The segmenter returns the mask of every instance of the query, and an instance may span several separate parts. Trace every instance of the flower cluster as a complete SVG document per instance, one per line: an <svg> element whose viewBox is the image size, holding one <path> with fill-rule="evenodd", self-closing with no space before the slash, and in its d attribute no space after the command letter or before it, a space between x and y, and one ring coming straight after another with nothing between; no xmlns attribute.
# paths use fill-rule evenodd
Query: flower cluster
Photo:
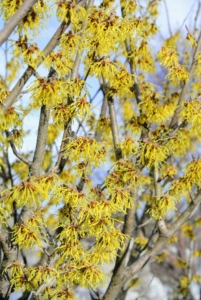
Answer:
<svg viewBox="0 0 201 300"><path fill-rule="evenodd" d="M76 162L88 162L90 166L98 167L103 164L106 160L106 152L104 148L100 146L100 144L94 139L89 136L87 137L79 137L74 139L65 145L64 152L64 157L69 157L70 160Z"/></svg>
<svg viewBox="0 0 201 300"><path fill-rule="evenodd" d="M175 50L163 46L161 50L159 51L158 55L158 59L161 64L167 68L168 68L169 72L166 78L170 80L173 84L178 85L180 81L187 81L188 79L189 74L188 73L184 68L183 66L179 64L179 60L178 55Z"/></svg>
<svg viewBox="0 0 201 300"><path fill-rule="evenodd" d="M153 206L146 212L148 213L154 218L157 220L161 219L160 218L164 219L166 217L168 213L173 213L176 209L176 203L177 203L175 198L174 197L167 194L168 195L164 195L164 196L157 199L156 198L155 205L151 205Z"/></svg>

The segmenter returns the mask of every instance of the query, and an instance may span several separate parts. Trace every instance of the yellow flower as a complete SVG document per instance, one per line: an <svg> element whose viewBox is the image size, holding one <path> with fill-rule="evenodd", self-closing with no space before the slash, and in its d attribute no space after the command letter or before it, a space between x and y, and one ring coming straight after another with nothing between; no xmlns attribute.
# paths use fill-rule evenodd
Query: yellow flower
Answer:
<svg viewBox="0 0 201 300"><path fill-rule="evenodd" d="M83 118L92 114L91 107L92 109L92 104L86 100L86 96L85 96L70 104L69 109L72 117L74 118L79 117Z"/></svg>
<svg viewBox="0 0 201 300"><path fill-rule="evenodd" d="M189 283L188 278L183 276L184 277L180 277L180 285L183 287L188 287Z"/></svg>
<svg viewBox="0 0 201 300"><path fill-rule="evenodd" d="M117 187L121 187L124 188L126 184L132 186L130 187L135 187L137 186L141 188L145 185L150 183L150 178L140 173L139 171L133 163L127 159L122 159L117 162L113 171L106 177L105 184L108 190L111 192Z"/></svg>
<svg viewBox="0 0 201 300"><path fill-rule="evenodd" d="M12 169L16 172L21 180L25 179L28 176L29 170L28 166L23 162L21 161L15 161L12 165Z"/></svg>
<svg viewBox="0 0 201 300"><path fill-rule="evenodd" d="M171 137L168 142L168 146L174 154L176 156L180 156L185 154L190 147L191 145L191 138L189 134L189 130L184 128L179 130L178 130L176 135Z"/></svg>
<svg viewBox="0 0 201 300"><path fill-rule="evenodd" d="M40 27L41 27L42 23L41 22L41 17L36 11L36 9L33 5L32 7L28 12L27 14L22 20L19 24L18 26L18 30L19 32L23 32L24 30L24 35L28 35L30 29L32 32L32 34L37 35Z"/></svg>
<svg viewBox="0 0 201 300"><path fill-rule="evenodd" d="M141 129L141 127L138 121L138 118L134 116L128 121L126 128L126 129L131 131L131 133L135 134L140 135ZM147 119L146 117L145 124Z"/></svg>
<svg viewBox="0 0 201 300"><path fill-rule="evenodd" d="M22 121L20 117L20 111L16 111L18 110L13 107L10 107L5 113L2 117L0 124L0 129L3 130L9 130L11 126L15 128L22 125Z"/></svg>
<svg viewBox="0 0 201 300"><path fill-rule="evenodd" d="M64 20L65 20L65 22L68 22L68 19L70 19L75 30L79 30L81 25L80 24L85 18L86 20L86 11L83 7L76 4L74 0L72 1L59 0L56 4L57 4L57 10L56 14L60 23L61 22Z"/></svg>
<svg viewBox="0 0 201 300"><path fill-rule="evenodd" d="M28 272L26 268L21 264L17 261L16 261L11 264L7 266L4 270L4 272L9 268L11 267L11 279L10 281L15 290L19 290L23 291L27 290L30 291L35 289L38 285L35 287L28 279Z"/></svg>
<svg viewBox="0 0 201 300"><path fill-rule="evenodd" d="M44 199L47 197L48 193L49 187L47 183L43 178L37 181L32 180L29 178L22 182L18 185L14 186L10 191L9 195L7 196L14 200L15 201L16 201L18 206L21 207L22 203L25 205L30 206L34 205L36 209L37 205L41 204L42 198Z"/></svg>
<svg viewBox="0 0 201 300"><path fill-rule="evenodd" d="M85 194L82 192L78 192L77 188L76 187L72 187L72 188L66 184L62 184L64 185L54 187L53 190L52 196L56 202L57 203L59 203L62 199L65 204L65 205L69 205L72 207L70 208L75 208L79 206L81 203L84 204L85 198Z"/></svg>
<svg viewBox="0 0 201 300"><path fill-rule="evenodd" d="M49 70L52 66L60 76L68 75L71 70L72 64L72 63L71 59L67 58L67 56L61 51L60 51L56 53L53 51L45 58L44 63L44 64Z"/></svg>
<svg viewBox="0 0 201 300"><path fill-rule="evenodd" d="M114 261L116 256L116 249L109 246L106 248L107 247L102 248L98 245L95 245L93 250L89 253L89 258L92 263L96 264L100 264L111 263L111 261Z"/></svg>
<svg viewBox="0 0 201 300"><path fill-rule="evenodd" d="M197 274L196 274L192 276L191 280L199 283L201 282L201 276Z"/></svg>
<svg viewBox="0 0 201 300"><path fill-rule="evenodd" d="M199 99L195 99L193 100L188 102L184 102L182 105L182 109L183 108L180 114L180 115L184 121L185 119L186 121L194 126L199 126L201 123L201 103Z"/></svg>
<svg viewBox="0 0 201 300"><path fill-rule="evenodd" d="M36 69L38 64L43 56L43 54L38 47L36 43L35 43L31 45L23 51L22 50L22 55L26 64L30 66L34 69Z"/></svg>
<svg viewBox="0 0 201 300"><path fill-rule="evenodd" d="M94 288L101 284L101 285L106 283L107 276L104 274L100 267L97 266L92 264L90 261L84 260L86 261L81 261L77 266L75 270L72 274L71 279L74 283L89 288L93 287Z"/></svg>
<svg viewBox="0 0 201 300"><path fill-rule="evenodd" d="M153 18L154 16L154 18L158 16L159 2L157 1L151 1L150 3L149 1L148 8L147 7L148 11Z"/></svg>
<svg viewBox="0 0 201 300"><path fill-rule="evenodd" d="M167 258L165 257L168 257L168 253L164 252L162 252L162 253L156 256L155 257L158 263L165 262L163 261Z"/></svg>
<svg viewBox="0 0 201 300"><path fill-rule="evenodd" d="M178 31L176 31L175 34L173 34L170 38L166 39L165 44L164 42L164 46L168 49L172 50L173 51L177 49L177 46L181 39L182 39L183 42L183 37L181 37L181 33Z"/></svg>
<svg viewBox="0 0 201 300"><path fill-rule="evenodd" d="M42 103L43 104L49 106L53 106L61 103L63 99L66 95L66 91L63 82L59 80L49 80L45 78L37 78L30 88L31 96L32 100L33 98L33 102L32 106L35 107L40 107Z"/></svg>
<svg viewBox="0 0 201 300"><path fill-rule="evenodd" d="M177 64L174 66L170 67L170 73L165 77L169 80L173 82L172 83L175 85L178 85L180 81L187 81L189 76L189 73L186 71L185 70L182 65L178 64Z"/></svg>
<svg viewBox="0 0 201 300"><path fill-rule="evenodd" d="M201 218L196 218L194 222L195 226L197 227L201 226Z"/></svg>
<svg viewBox="0 0 201 300"><path fill-rule="evenodd" d="M182 230L184 234L184 236L188 237L190 240L196 240L196 237L193 231L193 229L192 225L186 224L185 223L182 227Z"/></svg>
<svg viewBox="0 0 201 300"><path fill-rule="evenodd" d="M52 153L51 151L47 151L46 149L44 156L42 166L42 168L45 172L49 170L51 166L53 161L52 158Z"/></svg>
<svg viewBox="0 0 201 300"><path fill-rule="evenodd" d="M134 116L136 116L134 107L134 103L128 100L126 100L125 102L124 100L123 107L123 114L124 120L129 120Z"/></svg>
<svg viewBox="0 0 201 300"><path fill-rule="evenodd" d="M167 195L156 199L156 203L149 209L147 211L151 216L157 220L161 219L160 218L164 219L169 212L172 213L176 210L176 198L175 198L171 196Z"/></svg>
<svg viewBox="0 0 201 300"><path fill-rule="evenodd" d="M27 275L28 279L35 287L39 287L42 283L47 283L45 284L51 283L52 279L57 279L58 275L59 275L57 270L48 266L43 266L45 267L40 266L38 267L31 267L27 269Z"/></svg>
<svg viewBox="0 0 201 300"><path fill-rule="evenodd" d="M178 237L177 236L173 236L168 242L168 244L170 244L178 242Z"/></svg>
<svg viewBox="0 0 201 300"><path fill-rule="evenodd" d="M33 222L27 222L26 224L22 223L20 224L16 224L13 228L13 234L12 241L13 243L18 245L19 249L25 248L29 248L33 249L35 246L36 244L38 247L42 247L42 242L40 230L40 224L37 224L37 225L33 227Z"/></svg>
<svg viewBox="0 0 201 300"><path fill-rule="evenodd" d="M189 43L192 48L195 48L197 46L197 42L193 36L189 33L188 32L186 39L188 43L189 41Z"/></svg>
<svg viewBox="0 0 201 300"><path fill-rule="evenodd" d="M136 2L131 0L123 0L122 2L121 0L121 4L123 9L124 14L127 15L134 13L135 13L137 6Z"/></svg>
<svg viewBox="0 0 201 300"><path fill-rule="evenodd" d="M201 160L197 159L191 162L186 164L184 170L186 174L185 176L188 181L191 185L191 186L196 185L200 186L201 182L200 184L201 165Z"/></svg>
<svg viewBox="0 0 201 300"><path fill-rule="evenodd" d="M110 12L104 9L94 7L90 9L90 13L88 17L88 21L87 26L85 30L86 38L84 41L84 48L89 50L88 55L93 57L94 49L97 56L100 57L107 55L112 51L115 52L120 42L125 41L125 35L128 31L128 21Z"/></svg>
<svg viewBox="0 0 201 300"><path fill-rule="evenodd" d="M23 0L12 0L14 1L7 0L3 0L5 1L1 1L0 6L0 10L1 14L5 15L4 16L4 20L6 20L6 21L10 19L17 11L22 4L23 2Z"/></svg>
<svg viewBox="0 0 201 300"><path fill-rule="evenodd" d="M22 148L23 142L23 134L24 134L23 130L19 130L15 129L11 132L12 134L10 135L12 136L7 139L9 140L11 138L15 145L16 146L19 148ZM19 122L21 121L19 120L18 120Z"/></svg>
<svg viewBox="0 0 201 300"><path fill-rule="evenodd" d="M175 260L175 265L176 265L182 269L187 269L189 267L189 263L186 262L180 258L179 258Z"/></svg>
<svg viewBox="0 0 201 300"><path fill-rule="evenodd" d="M97 235L96 239L97 247L100 247L103 251L109 248L112 249L122 249L124 245L125 239L128 239L129 237L121 233L121 231L117 229L114 228L109 230L105 230L99 235Z"/></svg>
<svg viewBox="0 0 201 300"><path fill-rule="evenodd" d="M87 66L88 64L90 68L90 76L94 76L94 75L99 78L102 76L103 76L110 81L111 80L115 80L113 79L115 75L115 73L116 75L119 71L115 63L111 61L106 58L102 58L102 59L95 61L90 61L92 62L87 64L87 60L86 62ZM86 72L88 70L87 68Z"/></svg>
<svg viewBox="0 0 201 300"><path fill-rule="evenodd" d="M51 114L54 120L54 124L59 126L61 127L65 126L63 125L68 122L71 117L72 117L71 112L69 105L61 104L57 104L59 105L54 106ZM55 131L56 129L54 125ZM53 140L54 142L54 139Z"/></svg>
<svg viewBox="0 0 201 300"><path fill-rule="evenodd" d="M188 278L184 276L180 277L179 280L180 284L179 284L178 288L182 295L183 296L187 296L189 293L189 287L190 283Z"/></svg>
<svg viewBox="0 0 201 300"><path fill-rule="evenodd" d="M201 249L200 249L196 251L194 251L192 255L196 257L201 257Z"/></svg>
<svg viewBox="0 0 201 300"><path fill-rule="evenodd" d="M146 121L148 121L152 123L164 123L173 115L176 108L176 103L177 102L172 99L169 100L165 102L162 101L161 96L160 94L153 91L154 92L149 92L149 95L145 90L142 95L143 100L137 105L147 119ZM142 115L141 114L140 118L144 116ZM139 116L138 119L139 121Z"/></svg>
<svg viewBox="0 0 201 300"><path fill-rule="evenodd" d="M116 146L122 149L122 155L125 156L135 155L138 151L138 146L136 141L130 136L126 136L124 140L118 144L120 145Z"/></svg>
<svg viewBox="0 0 201 300"><path fill-rule="evenodd" d="M134 242L136 242L134 243L140 246L140 248L142 248L147 244L148 240L148 239L142 236L140 237L135 238Z"/></svg>
<svg viewBox="0 0 201 300"><path fill-rule="evenodd" d="M58 137L59 133L59 129L54 125L56 124L49 124L48 129L47 145L49 146L53 146L52 145L57 137Z"/></svg>
<svg viewBox="0 0 201 300"><path fill-rule="evenodd" d="M105 149L101 147L99 143L96 142L96 140L90 137L79 137L74 139L69 143L64 146L64 157L68 157L72 161L78 162L81 160L88 161L91 166L98 167L104 163L106 159L106 153Z"/></svg>
<svg viewBox="0 0 201 300"><path fill-rule="evenodd" d="M79 219L81 219L80 222L82 223L84 218L85 222L82 225L82 229L83 233L86 232L88 232L89 236L93 236L97 237L99 236L109 228L114 228L114 222L115 220L109 215L108 215L102 211L102 215L100 217L100 211L98 215L94 215L93 212L97 213L99 207L100 210L100 206L95 207L95 209L93 209L93 203L91 200L89 208L86 210L82 212L84 213L83 216ZM92 208L90 207L92 204Z"/></svg>
<svg viewBox="0 0 201 300"><path fill-rule="evenodd" d="M129 208L134 205L134 201L132 197L131 196L130 191L127 189L118 188L114 188L111 194L111 200L117 208L117 211L121 211L125 213L126 215L127 208Z"/></svg>
<svg viewBox="0 0 201 300"><path fill-rule="evenodd" d="M74 99L76 97L80 97L82 91L84 91L86 95L88 93L86 89L84 88L85 82L85 81L79 77L76 77L78 78L72 79L68 82L66 82L65 91L71 98L72 99Z"/></svg>
<svg viewBox="0 0 201 300"><path fill-rule="evenodd" d="M133 79L132 75L130 74L129 73L125 67L120 67L119 71L116 73L114 73L114 76L110 78L110 84L112 87L120 96L125 97L131 97L133 96L133 92L132 90L134 82Z"/></svg>
<svg viewBox="0 0 201 300"><path fill-rule="evenodd" d="M69 33L64 33L61 35L60 44L61 48L67 56L69 53L72 58L75 54L77 49L81 49L82 43L81 37L77 34L73 34L72 31L67 32Z"/></svg>
<svg viewBox="0 0 201 300"><path fill-rule="evenodd" d="M9 91L5 89L1 89L0 94L0 103L3 103L5 99L6 99L9 94Z"/></svg>
<svg viewBox="0 0 201 300"><path fill-rule="evenodd" d="M142 165L146 165L149 169L152 165L157 166L164 162L168 155L169 155L169 151L167 147L162 145L160 145L156 142L152 141L148 141L146 142L141 144L141 150L140 163L142 163Z"/></svg>
<svg viewBox="0 0 201 300"><path fill-rule="evenodd" d="M11 278L13 278L18 275L19 276L23 275L23 265L18 261L17 261L13 262L14 263L8 265L4 270L5 273L9 267L10 268L11 266Z"/></svg>
<svg viewBox="0 0 201 300"><path fill-rule="evenodd" d="M62 265L63 261L64 261L67 259L72 259L75 261L79 262L82 258L85 253L85 252L82 245L79 241L66 243L65 240L62 244L55 249L55 252L59 254L60 256L60 257L57 263Z"/></svg>
<svg viewBox="0 0 201 300"><path fill-rule="evenodd" d="M170 67L174 65L178 64L178 57L177 52L170 48L168 48L164 46L163 46L161 50L159 51L158 55L158 59L161 64L166 67Z"/></svg>
<svg viewBox="0 0 201 300"><path fill-rule="evenodd" d="M72 245L78 241L79 239L79 237L84 237L84 231L83 233L78 225L69 224L71 225L65 225L61 223L59 227L63 227L63 229L60 234L57 235L57 236L61 242L61 243L65 243L69 244L71 243Z"/></svg>
<svg viewBox="0 0 201 300"><path fill-rule="evenodd" d="M53 300L58 300L56 299L65 300L77 300L77 299L74 295L72 290L70 288L62 289L58 289L58 290L54 288L50 287L47 289L46 287L44 294L45 300L47 300L51 298Z"/></svg>
<svg viewBox="0 0 201 300"><path fill-rule="evenodd" d="M102 135L108 136L110 134L111 130L110 117L102 115L101 115L98 120L97 125L97 132L101 132Z"/></svg>

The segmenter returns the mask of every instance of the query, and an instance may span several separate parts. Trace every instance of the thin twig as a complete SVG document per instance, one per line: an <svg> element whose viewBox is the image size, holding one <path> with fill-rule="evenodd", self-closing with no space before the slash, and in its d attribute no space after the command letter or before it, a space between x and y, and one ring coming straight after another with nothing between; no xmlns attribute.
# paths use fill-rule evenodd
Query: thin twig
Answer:
<svg viewBox="0 0 201 300"><path fill-rule="evenodd" d="M151 222L152 220L152 218L149 219L145 222L139 225L134 228L136 230L145 226Z"/></svg>
<svg viewBox="0 0 201 300"><path fill-rule="evenodd" d="M14 155L20 160L30 167L31 166L31 162L21 155L20 155L15 146L13 140L12 142L12 137L11 133L7 132L7 137L9 137L9 142Z"/></svg>
<svg viewBox="0 0 201 300"><path fill-rule="evenodd" d="M198 17L200 14L201 7L201 3L199 1L198 6L195 17L194 26L194 32L196 29L196 25L198 18Z"/></svg>
<svg viewBox="0 0 201 300"><path fill-rule="evenodd" d="M168 26L169 32L171 37L173 34L172 33L170 21L168 8L167 5L166 0L162 0L164 1L164 3L166 14Z"/></svg>
<svg viewBox="0 0 201 300"><path fill-rule="evenodd" d="M194 72L195 68L197 64L196 54L200 51L201 45L201 30L198 39L196 48L193 56L193 60L189 71L189 75L188 80L184 83L177 106L177 107L173 116L170 126L172 128L177 127L179 114L181 110L181 107L180 107L184 100L185 99L188 87L190 81Z"/></svg>
<svg viewBox="0 0 201 300"><path fill-rule="evenodd" d="M141 292L139 296L136 296L138 297L134 300L139 300L148 290L151 285L151 283L152 283L154 278L155 278L154 274L153 276L148 284L145 289Z"/></svg>
<svg viewBox="0 0 201 300"><path fill-rule="evenodd" d="M154 178L155 194L155 199L157 199L161 197L161 186L159 180L160 177L159 172L158 166L154 166ZM169 234L169 232L166 226L165 222L161 216L158 221L158 226L160 234L161 235L166 236L166 238Z"/></svg>

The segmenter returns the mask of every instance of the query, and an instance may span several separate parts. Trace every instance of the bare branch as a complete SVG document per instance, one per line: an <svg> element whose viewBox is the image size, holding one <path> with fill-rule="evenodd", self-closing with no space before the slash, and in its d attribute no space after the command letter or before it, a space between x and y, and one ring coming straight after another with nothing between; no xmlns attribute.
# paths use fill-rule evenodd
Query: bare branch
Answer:
<svg viewBox="0 0 201 300"><path fill-rule="evenodd" d="M158 168L156 165L154 168L154 179L155 193L155 197L156 199L161 197L161 186L159 180L160 177ZM161 217L158 222L158 226L160 234L164 236L168 236L169 234L169 233L164 220Z"/></svg>
<svg viewBox="0 0 201 300"><path fill-rule="evenodd" d="M81 54L77 52L75 60L74 65L71 76L71 79L75 79L78 75L78 71L81 63L81 58L83 51Z"/></svg>
<svg viewBox="0 0 201 300"><path fill-rule="evenodd" d="M30 170L31 175L39 176L40 175L40 171L44 155L46 145L48 129L48 125L50 109L48 108L44 105L42 105L40 114L40 118L38 130L37 141L35 150L34 155L33 161L31 165Z"/></svg>
<svg viewBox="0 0 201 300"><path fill-rule="evenodd" d="M117 149L117 145L119 144L119 138L117 122L116 117L114 105L114 101L112 97L111 96L106 100L108 100L109 112L110 117L111 121L111 126L113 139L113 143L115 148L116 159L118 160L122 158L122 154L121 149Z"/></svg>
<svg viewBox="0 0 201 300"><path fill-rule="evenodd" d="M71 130L71 122L69 122L65 124L62 140L61 142L59 155L56 163L55 166L57 170L57 174L60 174L62 172L65 165L68 159L68 157L63 158L63 153L65 145L70 142L71 139L75 137L75 132Z"/></svg>
<svg viewBox="0 0 201 300"><path fill-rule="evenodd" d="M135 218L134 217L136 209L136 203L135 203L137 195L137 190L133 196L131 192L131 194L133 197L133 204L131 208L127 210L127 212L124 219L124 223L123 230L122 232L130 237L132 237L134 229ZM123 261L126 256L126 254L130 244L130 238L125 240L123 249L120 251L119 251L116 264L115 269L118 267L124 268L124 264Z"/></svg>
<svg viewBox="0 0 201 300"><path fill-rule="evenodd" d="M23 2L23 3L17 11L16 13L9 21L0 32L0 46L4 43L19 23L26 15L30 9L37 1L38 0L27 0Z"/></svg>

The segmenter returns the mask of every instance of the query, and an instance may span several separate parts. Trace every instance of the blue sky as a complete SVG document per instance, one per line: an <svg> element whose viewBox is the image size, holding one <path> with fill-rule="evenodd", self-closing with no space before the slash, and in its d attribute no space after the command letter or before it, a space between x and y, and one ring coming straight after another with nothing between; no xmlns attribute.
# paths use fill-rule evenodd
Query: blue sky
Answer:
<svg viewBox="0 0 201 300"><path fill-rule="evenodd" d="M184 30L186 24L188 27L191 31L194 23L194 17L198 6L199 0L166 0L166 4L167 6L170 23L170 27L171 27L173 33L180 28ZM158 25L161 29L162 33L165 37L169 36L168 24L167 20L167 16L164 3L164 0L161 0L160 13L160 15L157 22ZM196 27L200 28L201 23L201 19L200 17L197 24L198 26Z"/></svg>

